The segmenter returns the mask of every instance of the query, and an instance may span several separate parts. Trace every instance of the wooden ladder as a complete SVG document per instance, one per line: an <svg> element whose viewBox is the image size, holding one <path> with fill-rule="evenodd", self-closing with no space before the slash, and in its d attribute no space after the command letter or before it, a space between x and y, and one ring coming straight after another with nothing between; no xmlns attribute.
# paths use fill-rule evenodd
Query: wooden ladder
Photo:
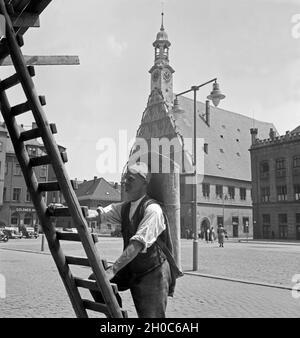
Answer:
<svg viewBox="0 0 300 338"><path fill-rule="evenodd" d="M117 318L127 317L127 312L121 309L117 300L118 291L115 285L111 284L106 276L104 267L96 248L93 237L89 231L86 220L74 191L74 186L68 177L64 164L67 160L66 154L60 151L53 136L56 131L55 125L48 123L42 107L45 103L45 98L37 95L32 78L34 74L34 68L26 65L20 48L23 44L22 37L16 34L6 7L4 0L0 0L0 14L4 15L6 30L5 37L0 41L2 51L0 59L10 55L15 69L16 73L0 82L0 108L25 180L44 233L46 237L50 251L55 262L77 317L88 317L87 309L103 313L108 317ZM81 241L86 254L86 258L65 256L60 244L62 240ZM48 191L59 191L63 194L67 207L49 211L43 197L43 192ZM52 221L52 217L67 216L71 216L78 233L57 232ZM27 102L11 107L5 90L20 84L26 96ZM39 183L35 174L34 168L43 165L52 165L57 181ZM41 137L47 155L36 157L30 157L24 142ZM37 127L27 131L21 131L15 117L31 110ZM96 280L84 279L72 275L70 265L90 266L94 274ZM105 303L100 303L82 298L79 288L84 288L94 291L101 291Z"/></svg>

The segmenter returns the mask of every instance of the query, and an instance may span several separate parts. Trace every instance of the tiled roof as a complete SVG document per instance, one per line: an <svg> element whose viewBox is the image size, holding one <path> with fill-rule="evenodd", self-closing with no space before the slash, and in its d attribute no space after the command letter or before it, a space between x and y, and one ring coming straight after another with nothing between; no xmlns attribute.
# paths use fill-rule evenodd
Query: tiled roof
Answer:
<svg viewBox="0 0 300 338"><path fill-rule="evenodd" d="M291 131L291 133L300 133L300 124L298 127Z"/></svg>
<svg viewBox="0 0 300 338"><path fill-rule="evenodd" d="M272 123L258 121L243 115L235 113L218 108L211 107L210 112L210 125L208 126L204 120L199 115L203 115L205 111L205 104L197 101L197 137L204 138L204 143L208 143L208 154L205 154L204 171L206 175L225 177L249 181L251 180L251 175L250 152L248 151L251 145L251 141L250 128L258 128L258 138L268 138L271 127L276 133L276 129ZM185 138L193 138L193 100L182 96L178 97L179 106L184 112L174 114L175 124L179 133Z"/></svg>
<svg viewBox="0 0 300 338"><path fill-rule="evenodd" d="M95 179L87 181L85 181L82 183L78 185L78 189L75 191L77 196L79 200L88 199L92 200L115 201L117 201L116 202L121 200L121 195L120 191L116 189L103 178L95 178Z"/></svg>

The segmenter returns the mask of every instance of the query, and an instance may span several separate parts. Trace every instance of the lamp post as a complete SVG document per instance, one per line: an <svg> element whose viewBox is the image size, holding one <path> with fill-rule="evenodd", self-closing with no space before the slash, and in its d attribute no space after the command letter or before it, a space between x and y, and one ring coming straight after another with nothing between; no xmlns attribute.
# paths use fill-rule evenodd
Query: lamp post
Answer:
<svg viewBox="0 0 300 338"><path fill-rule="evenodd" d="M200 88L208 84L213 82L213 89L211 93L207 97L208 100L212 100L214 106L218 106L220 100L225 98L225 95L222 94L219 88L219 84L217 82L217 78L208 81L204 83L197 86L192 86L190 89L175 95L177 101L177 97L190 92L193 91L193 101L194 105L193 106L194 121L193 144L193 155L194 179L192 187L193 188L192 197L192 217L193 239L193 271L198 271L198 247L197 224L197 164L196 157L197 151L196 153L197 133L197 113L196 115L197 92Z"/></svg>

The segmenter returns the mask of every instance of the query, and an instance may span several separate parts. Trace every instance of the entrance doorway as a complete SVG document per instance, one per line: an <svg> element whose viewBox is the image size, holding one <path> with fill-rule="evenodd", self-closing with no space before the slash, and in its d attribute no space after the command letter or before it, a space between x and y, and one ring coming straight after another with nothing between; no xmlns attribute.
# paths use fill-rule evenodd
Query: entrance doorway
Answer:
<svg viewBox="0 0 300 338"><path fill-rule="evenodd" d="M200 229L200 233L199 237L202 239L205 239L207 242L209 239L209 235L210 223L208 219L206 218L202 220Z"/></svg>
<svg viewBox="0 0 300 338"><path fill-rule="evenodd" d="M232 217L232 228L233 226L232 235L234 237L238 237L238 232L239 222L239 218L237 217Z"/></svg>
<svg viewBox="0 0 300 338"><path fill-rule="evenodd" d="M300 240L300 225L296 225L296 239L299 240Z"/></svg>

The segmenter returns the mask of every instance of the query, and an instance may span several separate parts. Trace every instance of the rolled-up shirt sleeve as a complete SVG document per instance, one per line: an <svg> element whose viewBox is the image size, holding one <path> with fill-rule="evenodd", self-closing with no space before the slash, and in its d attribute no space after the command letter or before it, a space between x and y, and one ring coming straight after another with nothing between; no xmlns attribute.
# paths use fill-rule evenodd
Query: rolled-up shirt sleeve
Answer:
<svg viewBox="0 0 300 338"><path fill-rule="evenodd" d="M141 242L144 246L141 252L146 253L148 248L156 241L158 237L166 228L164 217L161 207L157 204L152 203L145 210L144 216L139 225L136 234L132 236L130 240L135 240Z"/></svg>
<svg viewBox="0 0 300 338"><path fill-rule="evenodd" d="M121 223L121 211L123 203L114 203L102 208L101 209L101 213L100 220L101 218L101 223L111 223L116 225L120 225Z"/></svg>

